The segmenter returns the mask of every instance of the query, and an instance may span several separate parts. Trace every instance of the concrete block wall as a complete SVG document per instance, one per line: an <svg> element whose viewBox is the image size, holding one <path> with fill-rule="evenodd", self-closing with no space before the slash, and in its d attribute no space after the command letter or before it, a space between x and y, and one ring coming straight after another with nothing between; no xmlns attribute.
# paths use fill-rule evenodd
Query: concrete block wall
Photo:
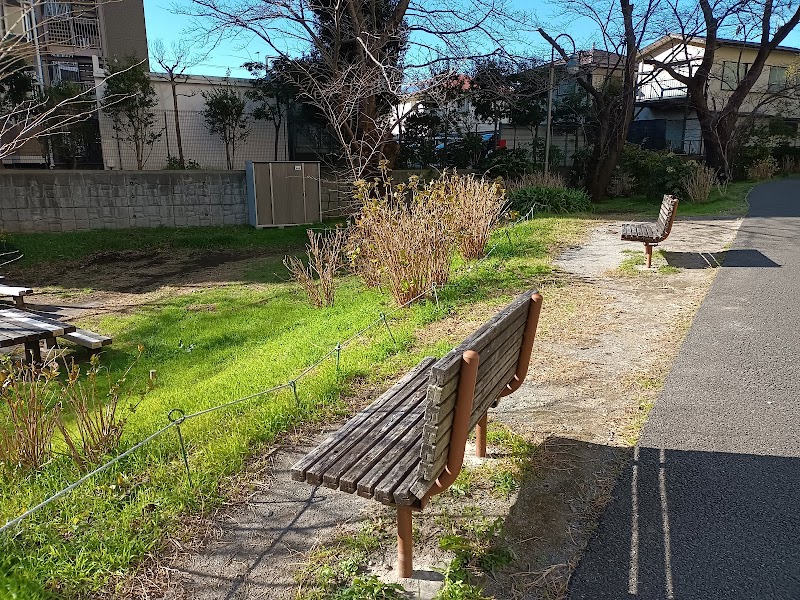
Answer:
<svg viewBox="0 0 800 600"><path fill-rule="evenodd" d="M227 225L243 225L249 222L244 171L64 171L0 170L0 229L9 232L58 232L139 227L173 227Z"/></svg>

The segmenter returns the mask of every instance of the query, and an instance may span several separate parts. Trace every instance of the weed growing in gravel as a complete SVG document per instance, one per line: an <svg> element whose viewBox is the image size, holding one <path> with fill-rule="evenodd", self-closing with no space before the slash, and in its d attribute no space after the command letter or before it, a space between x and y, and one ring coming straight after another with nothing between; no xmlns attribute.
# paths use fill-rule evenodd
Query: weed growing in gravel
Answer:
<svg viewBox="0 0 800 600"><path fill-rule="evenodd" d="M371 555L387 541L387 528L379 521L369 521L356 533L339 537L330 544L313 551L308 563L297 575L298 583L297 600L327 600L332 598L336 600L398 600L404 598L402 585L384 583L374 576L364 576L363 572Z"/></svg>
<svg viewBox="0 0 800 600"><path fill-rule="evenodd" d="M656 268L650 271L640 268L645 266L646 262L644 251L622 250L626 257L616 270L617 275L625 277L638 277L644 275L649 275L655 273L662 275L674 274L680 272L679 268L672 266L667 263L664 251L660 250L656 250L653 254L653 264Z"/></svg>

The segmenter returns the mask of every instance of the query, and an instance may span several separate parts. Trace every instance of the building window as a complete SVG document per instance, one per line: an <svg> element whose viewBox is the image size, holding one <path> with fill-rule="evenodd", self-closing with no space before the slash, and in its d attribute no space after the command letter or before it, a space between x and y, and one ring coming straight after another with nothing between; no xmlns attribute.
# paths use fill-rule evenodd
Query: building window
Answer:
<svg viewBox="0 0 800 600"><path fill-rule="evenodd" d="M746 63L727 61L723 61L722 80L721 86L722 90L734 90L744 78L749 70L750 64Z"/></svg>
<svg viewBox="0 0 800 600"><path fill-rule="evenodd" d="M787 75L788 71L787 67L777 66L770 66L769 74L768 91L773 92L782 90L787 87Z"/></svg>

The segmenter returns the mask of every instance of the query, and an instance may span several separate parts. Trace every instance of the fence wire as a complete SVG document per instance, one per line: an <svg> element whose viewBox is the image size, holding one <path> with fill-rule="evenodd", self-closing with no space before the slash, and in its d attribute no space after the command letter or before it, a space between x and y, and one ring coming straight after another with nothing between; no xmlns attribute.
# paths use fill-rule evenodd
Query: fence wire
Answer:
<svg viewBox="0 0 800 600"><path fill-rule="evenodd" d="M284 389L291 389L297 402L297 382L318 368L332 356L336 355L336 365L338 374L341 351L372 329L379 325L384 325L394 343L394 336L388 322L389 317L403 310L415 302L432 294L438 302L438 292L446 288L455 287L457 283L449 282L441 285L433 285L413 298L389 312L382 312L374 321L341 342L289 381L238 399L191 413L187 415L179 408L173 408L167 416L169 423L122 453L9 521L0 528L0 534L10 530L30 516L71 492L87 481L106 470L172 429L176 429L190 487L191 477L188 460L180 426L186 421L261 397L276 393ZM495 242L480 259L471 263L458 274L466 274L474 271L485 263L499 246L501 242ZM511 241L508 233L521 223L530 219L533 213L533 209L505 227L508 241Z"/></svg>

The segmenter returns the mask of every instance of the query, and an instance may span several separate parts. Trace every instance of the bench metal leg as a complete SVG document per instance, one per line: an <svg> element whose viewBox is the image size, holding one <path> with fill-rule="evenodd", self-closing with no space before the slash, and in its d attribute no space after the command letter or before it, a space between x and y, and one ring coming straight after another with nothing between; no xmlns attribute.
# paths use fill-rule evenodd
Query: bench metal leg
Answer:
<svg viewBox="0 0 800 600"><path fill-rule="evenodd" d="M488 413L484 413L483 415L476 425L476 448L475 452L477 457L482 458L486 458L486 448L487 444L486 442L488 419Z"/></svg>
<svg viewBox="0 0 800 600"><path fill-rule="evenodd" d="M408 578L412 576L413 568L413 547L412 524L412 511L410 507L405 507L397 506L397 522L398 532L397 536L398 546L398 569L399 577L404 578Z"/></svg>
<svg viewBox="0 0 800 600"><path fill-rule="evenodd" d="M649 269L651 268L652 254L653 250L653 246L649 244L645 244L646 262L646 268Z"/></svg>

